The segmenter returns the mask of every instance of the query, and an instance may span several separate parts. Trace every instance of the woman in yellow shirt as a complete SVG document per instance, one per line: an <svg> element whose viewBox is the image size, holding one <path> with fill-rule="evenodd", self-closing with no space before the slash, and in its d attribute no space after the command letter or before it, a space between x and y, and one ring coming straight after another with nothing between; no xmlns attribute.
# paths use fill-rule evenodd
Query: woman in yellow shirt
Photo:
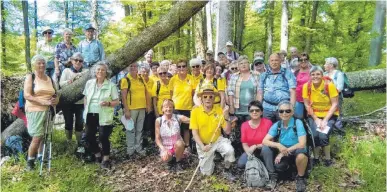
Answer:
<svg viewBox="0 0 387 192"><path fill-rule="evenodd" d="M324 162L325 166L330 166L332 162L330 155L329 136L333 128L335 122L339 114L338 111L338 92L334 84L330 80L326 80L323 76L323 71L321 67L317 66L313 66L310 71L310 81L304 84L303 87L302 96L304 100L305 107L308 113L308 122L311 127L313 136L315 140L314 162L319 164L319 155L322 147L324 152Z"/></svg>

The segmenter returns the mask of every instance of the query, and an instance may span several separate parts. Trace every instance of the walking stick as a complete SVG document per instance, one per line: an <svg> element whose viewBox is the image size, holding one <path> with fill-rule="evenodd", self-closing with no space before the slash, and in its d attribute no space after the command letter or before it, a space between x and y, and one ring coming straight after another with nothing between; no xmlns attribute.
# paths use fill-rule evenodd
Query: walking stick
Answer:
<svg viewBox="0 0 387 192"><path fill-rule="evenodd" d="M50 124L49 126L51 116L50 107L47 111L47 116L45 124L45 128L43 144L43 152L40 164L40 169L39 176L42 176L44 160L46 153L46 144L48 135L48 131Z"/></svg>
<svg viewBox="0 0 387 192"><path fill-rule="evenodd" d="M52 152L52 139L53 131L54 127L53 127L55 124L56 110L56 106L53 107L54 111L54 117L52 121L49 122L51 122L50 129L49 149L49 153L48 166L48 172L50 173L51 168Z"/></svg>
<svg viewBox="0 0 387 192"><path fill-rule="evenodd" d="M200 158L198 165L195 170L193 174L189 183L185 189L184 192L188 190L192 183L194 178L196 175L199 168L202 163L203 165L204 159L204 157L207 156L207 155L209 151L208 151L204 153L203 157ZM210 141L210 145L212 144L215 134L218 130L220 126L221 121L225 118L224 117L222 114L221 118L220 118L216 129L212 136L211 140Z"/></svg>

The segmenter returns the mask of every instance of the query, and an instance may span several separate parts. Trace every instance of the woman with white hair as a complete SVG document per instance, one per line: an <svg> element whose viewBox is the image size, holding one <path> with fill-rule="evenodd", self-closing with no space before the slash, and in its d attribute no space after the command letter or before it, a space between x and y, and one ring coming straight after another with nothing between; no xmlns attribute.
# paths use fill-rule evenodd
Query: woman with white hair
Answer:
<svg viewBox="0 0 387 192"><path fill-rule="evenodd" d="M110 151L110 143L109 138L113 128L113 123L114 107L119 104L119 99L116 85L108 80L109 75L108 72L109 71L108 66L104 61L100 61L95 66L95 78L87 81L83 94L84 96L84 110L83 117L86 123L86 139L91 152L95 155L97 163L101 163L101 168L106 169L111 169L111 164L109 159ZM96 134L99 130L99 141L102 145L102 154L96 139Z"/></svg>
<svg viewBox="0 0 387 192"><path fill-rule="evenodd" d="M339 104L338 109L339 107L340 118L343 114L342 111L343 97L342 93L341 93L344 88L344 73L337 69L338 67L338 61L337 59L333 57L328 57L330 58L326 58L325 61L324 67L326 72L325 71L324 76L327 76L331 78L339 93Z"/></svg>
<svg viewBox="0 0 387 192"><path fill-rule="evenodd" d="M24 98L26 99L25 110L26 112L28 132L32 139L31 143L28 150L27 170L31 170L34 169L35 163L35 157L38 152L38 159L41 158L43 149L42 147L43 145L44 128L47 116L50 111L49 106L55 106L58 102L58 98L56 98L56 92L55 85L50 77L45 74L46 66L46 61L44 57L40 55L37 55L32 58L32 64L34 71L33 73L27 75L24 84Z"/></svg>
<svg viewBox="0 0 387 192"><path fill-rule="evenodd" d="M149 143L147 137L150 136L153 142L154 140L155 142L155 119L156 119L154 110L152 104L148 104L150 105L150 111L148 111L145 115L144 125L144 129L145 135L144 133L143 143L146 147ZM140 74L143 81L146 86L148 93L148 101L152 102L151 97L151 91L155 83L153 79L149 77L150 71L150 67L148 66L144 66L140 67Z"/></svg>
<svg viewBox="0 0 387 192"><path fill-rule="evenodd" d="M68 144L72 141L73 130L74 122L74 114L75 116L75 132L76 140L79 147L80 145L81 138L83 127L83 120L82 116L83 110L83 99L80 100L72 104L67 105L62 108L65 121L65 131ZM71 67L63 70L60 80L59 84L62 88L72 84L76 80L81 77L81 76L84 71L82 66L83 66L84 59L81 53L77 52L72 55L70 59Z"/></svg>
<svg viewBox="0 0 387 192"><path fill-rule="evenodd" d="M66 27L63 31L63 41L56 45L55 50L55 58L54 62L55 66L55 74L57 78L59 78L62 71L69 66L67 66L70 57L77 51L76 48L71 41L72 41L72 36L73 34L71 30L67 28Z"/></svg>

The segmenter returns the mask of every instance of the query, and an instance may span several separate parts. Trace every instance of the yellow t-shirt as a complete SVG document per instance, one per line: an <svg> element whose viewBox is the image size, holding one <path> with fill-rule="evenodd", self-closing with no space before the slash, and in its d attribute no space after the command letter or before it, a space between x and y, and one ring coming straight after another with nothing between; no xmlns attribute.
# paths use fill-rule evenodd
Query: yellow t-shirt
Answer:
<svg viewBox="0 0 387 192"><path fill-rule="evenodd" d="M137 79L133 79L129 74L125 77L128 77L130 81L131 85L130 90L127 95L127 100L128 108L131 109L141 109L146 108L146 93L147 89L146 86L139 75L138 74ZM126 79L127 78L122 78L120 88L121 91L128 88L128 83Z"/></svg>
<svg viewBox="0 0 387 192"><path fill-rule="evenodd" d="M155 82L161 79L158 78L160 77L158 77L154 75L150 75L149 78L153 80Z"/></svg>
<svg viewBox="0 0 387 192"><path fill-rule="evenodd" d="M203 74L200 73L198 76L192 75L191 75L194 81L194 87L198 87L197 86L199 83L202 78L203 80Z"/></svg>
<svg viewBox="0 0 387 192"><path fill-rule="evenodd" d="M220 78L222 79L217 79L217 88L215 88L214 92L218 92L222 91L225 92L225 89L226 85L224 79L225 78ZM209 84L213 85L214 83L213 84L213 79L209 81L210 80L204 79L203 80L203 81L201 85L200 84L200 80L195 90L195 92L196 94L200 92L201 91L201 87L199 86L203 86L205 84ZM221 100L219 96L216 96L215 99L215 104L219 104Z"/></svg>
<svg viewBox="0 0 387 192"><path fill-rule="evenodd" d="M157 106L158 112L160 115L163 114L162 109L162 104L165 99L171 99L170 95L170 91L168 85L169 84L163 84L162 80L161 82L160 80L160 86L159 95L157 96L157 81L156 81L153 86L152 89L152 97L157 97L158 97L157 101Z"/></svg>
<svg viewBox="0 0 387 192"><path fill-rule="evenodd" d="M308 83L303 84L302 97L305 99L309 99L310 101L312 105L311 106L315 115L318 117L322 118L326 116L331 106L331 103L330 98L333 98L338 96L338 92L335 86L332 82L328 84L329 98L328 95L324 94L324 89L325 85L324 80L317 89L316 89L312 83L311 88L311 93L310 98L309 98L308 93ZM337 109L334 114L335 115L339 115L339 113Z"/></svg>
<svg viewBox="0 0 387 192"><path fill-rule="evenodd" d="M180 110L191 110L193 105L193 99L192 90L196 88L194 87L193 86L193 80L191 75L187 74L186 78L182 81L177 74L170 79L169 86L170 91L173 91L172 101L173 100L175 105L175 109Z"/></svg>
<svg viewBox="0 0 387 192"><path fill-rule="evenodd" d="M223 116L223 112L221 108L218 106L214 105L213 109L208 113L206 113L203 106L200 106L193 109L191 113L190 122L190 129L193 130L198 130L201 141L205 144L208 144L212 142L215 142L221 134L221 128L216 129L220 120L220 126L224 128L226 127L226 122ZM214 133L215 135L211 142L211 139Z"/></svg>

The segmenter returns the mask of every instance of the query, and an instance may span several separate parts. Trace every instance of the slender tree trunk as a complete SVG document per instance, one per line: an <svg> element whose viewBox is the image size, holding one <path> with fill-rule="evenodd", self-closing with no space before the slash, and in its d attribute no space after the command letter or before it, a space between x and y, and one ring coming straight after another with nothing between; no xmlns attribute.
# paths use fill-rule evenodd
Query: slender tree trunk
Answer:
<svg viewBox="0 0 387 192"><path fill-rule="evenodd" d="M308 2L304 1L301 6L301 15L300 26L302 26L302 27L306 26L306 10L308 6ZM305 49L305 45L306 39L305 35L302 34L301 49L298 49L304 51Z"/></svg>
<svg viewBox="0 0 387 192"><path fill-rule="evenodd" d="M2 55L2 62L3 66L5 66L7 65L6 52L6 30L5 26L6 16L4 4L4 1L0 1L1 17L1 37Z"/></svg>
<svg viewBox="0 0 387 192"><path fill-rule="evenodd" d="M37 43L38 41L38 29L37 31L38 23L38 19L37 8L38 10L37 5L37 0L34 0L34 21L35 37Z"/></svg>
<svg viewBox="0 0 387 192"><path fill-rule="evenodd" d="M269 5L268 9L269 11L268 18L267 35L267 47L266 54L268 59L270 55L271 55L272 51L273 33L274 23L274 16L273 18L274 10L274 3L276 3L272 0L269 1Z"/></svg>
<svg viewBox="0 0 387 192"><path fill-rule="evenodd" d="M92 13L91 22L93 26L96 30L95 37L97 40L99 36L99 31L98 14L98 1L96 0L92 0L91 5L92 9L91 11Z"/></svg>
<svg viewBox="0 0 387 192"><path fill-rule="evenodd" d="M235 47L238 51L242 51L243 37L244 27L245 13L246 5L246 1L240 1L239 4L238 11L238 15L236 16L237 20L236 24L235 41L236 45Z"/></svg>
<svg viewBox="0 0 387 192"><path fill-rule="evenodd" d="M217 26L216 30L217 28L216 34L217 32L216 39L216 48L215 53L217 53L220 51L226 52L226 43L227 41L231 41L232 37L232 10L229 1L219 1L218 5Z"/></svg>
<svg viewBox="0 0 387 192"><path fill-rule="evenodd" d="M133 6L131 5L124 5L125 16L128 16L132 15L133 11Z"/></svg>
<svg viewBox="0 0 387 192"><path fill-rule="evenodd" d="M289 15L288 6L288 2L285 0L283 0L282 3L282 9L281 26L281 37L280 50L287 50L289 37L288 34L288 13Z"/></svg>
<svg viewBox="0 0 387 192"><path fill-rule="evenodd" d="M375 37L371 39L370 50L369 65L371 66L375 66L381 64L381 58L382 50L383 38L385 33L386 13L386 2L384 1L377 1L376 4L374 20L372 30L372 34L373 34L377 35Z"/></svg>
<svg viewBox="0 0 387 192"><path fill-rule="evenodd" d="M64 7L65 23L65 27L68 28L69 28L69 9L68 0L64 0ZM73 6L74 8L74 5Z"/></svg>
<svg viewBox="0 0 387 192"><path fill-rule="evenodd" d="M186 44L187 46L185 50L185 57L187 58L191 58L191 52L190 52L192 44L191 40L192 32L192 21L189 21L188 24L187 35L186 39L188 39L187 43Z"/></svg>
<svg viewBox="0 0 387 192"><path fill-rule="evenodd" d="M195 45L196 55L197 55L204 59L205 58L206 48L206 34L205 29L206 23L205 16L203 11L200 11L193 17L195 22Z"/></svg>
<svg viewBox="0 0 387 192"><path fill-rule="evenodd" d="M314 26L316 22L317 13L318 9L319 1L313 1L313 6L312 11L311 20L309 24L309 27L312 31L314 28ZM304 51L308 53L311 53L312 49L312 40L313 36L310 32L307 36L306 45L305 44L305 49Z"/></svg>
<svg viewBox="0 0 387 192"><path fill-rule="evenodd" d="M174 53L179 54L181 53L180 48L181 50L180 41L181 36L181 32L180 30L182 29L178 29L175 34L176 34L177 40L176 38L175 44L175 48L176 52Z"/></svg>
<svg viewBox="0 0 387 192"><path fill-rule="evenodd" d="M211 3L208 3L206 6L206 17L207 39L207 48L211 50L215 50L213 48L213 43L212 26L212 19L211 14L212 16L211 7Z"/></svg>
<svg viewBox="0 0 387 192"><path fill-rule="evenodd" d="M28 15L28 2L27 0L23 0L22 3L23 16L24 26L25 44L25 57L27 68L27 70L31 72L31 66L30 49L30 34L29 30Z"/></svg>
<svg viewBox="0 0 387 192"><path fill-rule="evenodd" d="M147 15L146 6L146 2L144 2L140 3L140 4L142 11L142 16L144 27L144 29L147 28Z"/></svg>

